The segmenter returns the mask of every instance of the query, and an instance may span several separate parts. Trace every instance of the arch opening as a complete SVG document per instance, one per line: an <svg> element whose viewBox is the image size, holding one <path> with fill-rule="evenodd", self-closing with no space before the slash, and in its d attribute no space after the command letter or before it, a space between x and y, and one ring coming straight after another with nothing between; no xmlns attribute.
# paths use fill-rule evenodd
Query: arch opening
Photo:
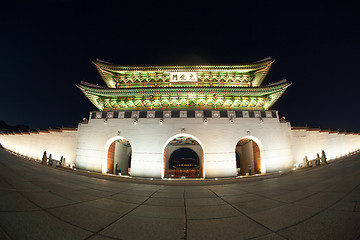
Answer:
<svg viewBox="0 0 360 240"><path fill-rule="evenodd" d="M131 145L127 139L123 138L119 138L119 139L114 140L110 145L107 150L107 162L106 173L110 174L121 175L130 175L131 169L131 165L132 149Z"/></svg>
<svg viewBox="0 0 360 240"><path fill-rule="evenodd" d="M243 138L238 141L236 146L235 149L236 161L237 175L245 175L260 174L261 172L261 159L260 148L258 144L252 139L248 138Z"/></svg>
<svg viewBox="0 0 360 240"><path fill-rule="evenodd" d="M203 178L203 150L201 146L198 141L193 138L189 136L178 136L172 138L168 143L164 149L163 155L164 159L164 178Z"/></svg>

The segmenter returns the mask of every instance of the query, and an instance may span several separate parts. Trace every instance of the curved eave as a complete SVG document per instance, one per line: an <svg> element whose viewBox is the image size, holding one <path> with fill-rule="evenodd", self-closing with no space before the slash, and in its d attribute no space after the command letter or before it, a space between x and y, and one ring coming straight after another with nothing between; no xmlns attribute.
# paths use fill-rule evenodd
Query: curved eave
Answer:
<svg viewBox="0 0 360 240"><path fill-rule="evenodd" d="M270 97L269 101L265 104L264 108L267 109L271 108L275 103L282 95L288 87L292 84L291 82L287 82L287 85L282 88L281 91L278 92L269 96Z"/></svg>
<svg viewBox="0 0 360 240"><path fill-rule="evenodd" d="M92 95L107 97L137 96L142 95L140 96L162 95L166 94L167 95L192 94L232 94L236 95L239 94L243 96L251 96L249 95L259 96L276 93L283 92L285 91L287 87L292 84L289 82L285 82L278 85L269 86L263 87L159 87L137 88L123 88L119 89L107 88L95 88L82 84L77 85L83 92Z"/></svg>
<svg viewBox="0 0 360 240"><path fill-rule="evenodd" d="M101 76L109 88L115 88L115 83L113 79L113 74L129 72L192 72L215 71L220 71L239 72L243 73L254 72L255 77L253 81L253 86L260 86L267 74L271 66L275 59L268 58L254 63L249 64L237 65L207 65L185 66L172 65L156 66L124 66L111 64L97 59L93 63Z"/></svg>
<svg viewBox="0 0 360 240"><path fill-rule="evenodd" d="M98 96L90 93L84 88L84 85L79 84L75 85L82 91L85 96L89 99L91 103L101 111L105 110L104 109L103 105L102 104L98 102Z"/></svg>
<svg viewBox="0 0 360 240"><path fill-rule="evenodd" d="M104 81L109 88L116 88L115 83L113 79L113 75L112 71L104 69L100 66L94 63L97 70Z"/></svg>
<svg viewBox="0 0 360 240"><path fill-rule="evenodd" d="M269 61L266 67L258 70L254 73L255 77L252 83L253 83L253 86L260 86L265 78L270 69L272 65L275 60L273 58L272 61Z"/></svg>

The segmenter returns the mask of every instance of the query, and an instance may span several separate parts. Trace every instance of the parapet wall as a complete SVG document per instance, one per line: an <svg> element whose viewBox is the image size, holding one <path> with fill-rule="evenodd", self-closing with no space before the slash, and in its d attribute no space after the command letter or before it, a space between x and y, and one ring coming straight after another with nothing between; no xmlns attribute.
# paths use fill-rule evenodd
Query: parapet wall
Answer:
<svg viewBox="0 0 360 240"><path fill-rule="evenodd" d="M318 128L296 127L291 127L291 134L292 138L291 141L292 146L291 146L293 157L294 164L299 164L303 163L304 156L307 156L310 160L316 158L318 152L321 155L322 150L324 150L328 160L332 160L346 155L360 149L360 137L359 133L347 132L324 130Z"/></svg>
<svg viewBox="0 0 360 240"><path fill-rule="evenodd" d="M10 150L17 153L27 157L30 157L34 159L41 160L43 155L43 151L47 151L49 157L50 153L54 159L60 159L62 155L65 159L67 164L75 164L76 155L77 139L78 132L76 128L63 128L61 129L54 129L34 131L19 133L6 133L0 134L0 143L5 149Z"/></svg>

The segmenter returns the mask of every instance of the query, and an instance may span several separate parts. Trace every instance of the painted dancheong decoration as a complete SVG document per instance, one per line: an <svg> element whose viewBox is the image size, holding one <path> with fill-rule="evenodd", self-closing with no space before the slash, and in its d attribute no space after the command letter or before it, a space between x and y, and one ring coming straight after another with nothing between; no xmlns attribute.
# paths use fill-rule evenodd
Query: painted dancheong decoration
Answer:
<svg viewBox="0 0 360 240"><path fill-rule="evenodd" d="M86 82L82 82L77 85L94 105L101 111L143 109L251 109L266 110L270 108L291 84L285 80L268 85L261 85L264 79L275 59L268 58L251 64L239 65L219 65L197 66L122 66L112 64L99 60L93 62L108 87L100 87Z"/></svg>

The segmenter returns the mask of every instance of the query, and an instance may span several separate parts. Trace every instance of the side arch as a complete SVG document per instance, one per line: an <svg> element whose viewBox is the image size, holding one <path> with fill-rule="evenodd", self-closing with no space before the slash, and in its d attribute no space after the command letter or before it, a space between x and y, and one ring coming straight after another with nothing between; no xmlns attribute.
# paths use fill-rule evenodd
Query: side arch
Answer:
<svg viewBox="0 0 360 240"><path fill-rule="evenodd" d="M115 156L115 142L120 141L125 141L129 142L130 141L126 138L121 136L114 136L107 141L104 146L104 155L102 163L102 173L106 173L108 172L108 168L109 154L113 154L113 159ZM115 162L115 158L113 164L114 166ZM112 153L108 153L111 151L113 151ZM131 155L131 150L130 152L130 157ZM130 143L131 149L132 147Z"/></svg>
<svg viewBox="0 0 360 240"><path fill-rule="evenodd" d="M234 147L235 149L235 155L237 155L236 148L238 143L242 140L249 139L256 143L257 147L258 145L260 158L261 159L260 164L261 165L260 168L261 173L266 173L266 162L264 156L264 146L260 140L257 137L249 135L246 135L237 140L237 141Z"/></svg>

